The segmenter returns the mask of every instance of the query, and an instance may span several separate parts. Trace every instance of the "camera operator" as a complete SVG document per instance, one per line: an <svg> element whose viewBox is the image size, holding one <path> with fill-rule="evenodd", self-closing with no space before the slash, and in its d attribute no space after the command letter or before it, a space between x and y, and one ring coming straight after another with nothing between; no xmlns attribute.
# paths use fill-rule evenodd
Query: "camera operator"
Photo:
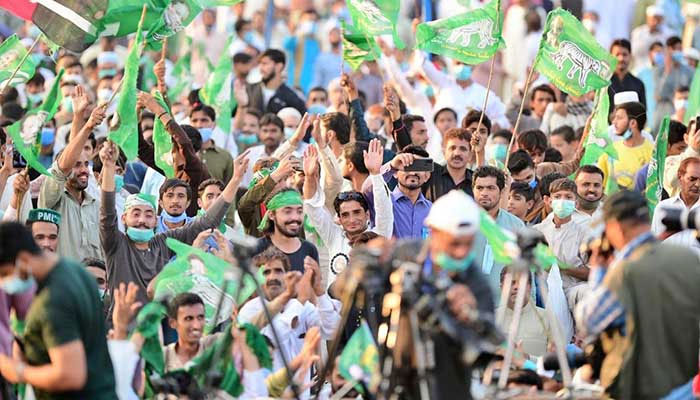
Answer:
<svg viewBox="0 0 700 400"><path fill-rule="evenodd" d="M691 379L697 372L700 313L700 271L696 255L690 249L659 243L650 230L649 213L645 198L639 193L623 190L609 197L603 207L605 226L605 236L616 252L614 256L601 254L598 248L593 248L591 260L592 269L589 277L590 293L577 308L577 324L588 341L599 338L605 354L600 373L601 384L613 399L664 399L672 393L677 396L679 390L690 390Z"/></svg>

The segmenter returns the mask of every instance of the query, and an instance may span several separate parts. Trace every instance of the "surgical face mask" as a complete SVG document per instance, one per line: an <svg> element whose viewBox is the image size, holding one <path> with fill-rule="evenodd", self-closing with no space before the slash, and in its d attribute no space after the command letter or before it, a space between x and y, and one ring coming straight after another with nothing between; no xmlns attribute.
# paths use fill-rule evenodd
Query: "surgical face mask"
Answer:
<svg viewBox="0 0 700 400"><path fill-rule="evenodd" d="M200 134L202 139L202 143L204 143L210 140L213 134L213 129L211 128L200 128L199 131Z"/></svg>
<svg viewBox="0 0 700 400"><path fill-rule="evenodd" d="M97 91L97 97L99 102L107 102L110 98L112 96L113 92L111 89L107 88L102 88Z"/></svg>
<svg viewBox="0 0 700 400"><path fill-rule="evenodd" d="M101 78L108 76L114 76L117 74L117 70L112 68L113 69L104 69L99 71L98 73L98 77Z"/></svg>
<svg viewBox="0 0 700 400"><path fill-rule="evenodd" d="M457 69L456 74L456 80L459 81L464 81L468 80L471 76L472 72L472 67L468 65L462 65Z"/></svg>
<svg viewBox="0 0 700 400"><path fill-rule="evenodd" d="M662 67L664 64L664 54L661 52L656 52L653 57L653 62L655 66Z"/></svg>
<svg viewBox="0 0 700 400"><path fill-rule="evenodd" d="M128 237L134 242L143 243L150 241L155 235L154 230L152 229L142 229L138 228L128 227L126 232Z"/></svg>
<svg viewBox="0 0 700 400"><path fill-rule="evenodd" d="M81 84L84 83L83 75L79 74L67 74L62 78L67 82L73 82L77 84Z"/></svg>
<svg viewBox="0 0 700 400"><path fill-rule="evenodd" d="M303 21L299 26L297 32L301 35L309 35L314 33L315 29L315 22L313 21Z"/></svg>
<svg viewBox="0 0 700 400"><path fill-rule="evenodd" d="M632 137L633 133L632 132L628 127L627 130L621 135L623 140L627 140Z"/></svg>
<svg viewBox="0 0 700 400"><path fill-rule="evenodd" d="M55 137L55 129L53 128L48 128L46 127L42 129L41 134L41 145L43 146L47 146L53 143L54 143Z"/></svg>
<svg viewBox="0 0 700 400"><path fill-rule="evenodd" d="M247 145L251 145L256 144L258 140L257 135L253 134L241 133L238 137L238 141L242 144Z"/></svg>
<svg viewBox="0 0 700 400"><path fill-rule="evenodd" d="M587 30L591 33L595 32L597 27L597 22L591 19L584 19L583 18L582 23L586 30Z"/></svg>
<svg viewBox="0 0 700 400"><path fill-rule="evenodd" d="M528 183L529 186L531 190L535 190L537 188L538 182L536 177L529 182Z"/></svg>
<svg viewBox="0 0 700 400"><path fill-rule="evenodd" d="M169 223L174 224L182 222L186 220L187 216L185 212L184 211L181 215L177 216L170 215L167 211L163 210L161 213L161 218L162 216L163 220Z"/></svg>
<svg viewBox="0 0 700 400"><path fill-rule="evenodd" d="M416 84L416 89L420 91L428 97L434 97L434 90L432 86L423 82L420 82Z"/></svg>
<svg viewBox="0 0 700 400"><path fill-rule="evenodd" d="M98 292L101 300L102 299L103 299L105 295L106 290L102 288L98 288Z"/></svg>
<svg viewBox="0 0 700 400"><path fill-rule="evenodd" d="M285 138L289 139L292 135L293 136L296 130L295 128L287 127L285 127L284 130Z"/></svg>
<svg viewBox="0 0 700 400"><path fill-rule="evenodd" d="M253 42L255 39L254 35L252 31L247 31L243 36L242 40L247 43L249 44L253 43Z"/></svg>
<svg viewBox="0 0 700 400"><path fill-rule="evenodd" d="M600 199L595 201L590 201L583 197L577 195L579 207L584 210L590 211L595 210L598 206L600 202Z"/></svg>
<svg viewBox="0 0 700 400"><path fill-rule="evenodd" d="M683 53L680 51L674 51L671 56L672 60L677 63L681 64L685 64L685 59Z"/></svg>
<svg viewBox="0 0 700 400"><path fill-rule="evenodd" d="M685 109L687 105L688 101L687 99L675 99L673 102L674 106L674 110L679 111L677 110Z"/></svg>
<svg viewBox="0 0 700 400"><path fill-rule="evenodd" d="M28 279L22 279L19 275L19 268L15 267L15 272L12 276L2 281L0 288L8 294L11 295L22 293L27 291L33 286L34 282L34 278L30 275Z"/></svg>
<svg viewBox="0 0 700 400"><path fill-rule="evenodd" d="M325 114L327 110L326 106L320 103L313 103L306 111L310 114L315 114L320 115Z"/></svg>
<svg viewBox="0 0 700 400"><path fill-rule="evenodd" d="M486 151L486 156L488 160L498 160L504 163L507 153L507 145L503 144L492 144L487 146Z"/></svg>
<svg viewBox="0 0 700 400"><path fill-rule="evenodd" d="M120 192L124 185L124 177L121 175L114 174L115 191L116 193Z"/></svg>
<svg viewBox="0 0 700 400"><path fill-rule="evenodd" d="M72 98L68 97L66 97L62 99L61 106L64 111L71 113L73 112L73 105Z"/></svg>
<svg viewBox="0 0 700 400"><path fill-rule="evenodd" d="M45 93L26 93L27 98L31 104L36 104L42 101L44 94Z"/></svg>
<svg viewBox="0 0 700 400"><path fill-rule="evenodd" d="M458 272L466 270L472 263L476 255L474 251L470 251L470 252L465 258L461 259L456 259L450 256L444 252L439 253L436 258L435 261L443 270L451 272Z"/></svg>
<svg viewBox="0 0 700 400"><path fill-rule="evenodd" d="M566 218L572 215L575 209L575 200L559 199L552 199L552 208L553 212L557 217L562 218Z"/></svg>

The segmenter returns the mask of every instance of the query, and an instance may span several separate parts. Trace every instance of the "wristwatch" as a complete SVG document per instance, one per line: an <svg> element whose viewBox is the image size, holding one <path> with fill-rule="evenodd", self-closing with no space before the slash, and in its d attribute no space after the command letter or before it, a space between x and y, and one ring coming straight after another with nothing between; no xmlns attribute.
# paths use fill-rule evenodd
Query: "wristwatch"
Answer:
<svg viewBox="0 0 700 400"><path fill-rule="evenodd" d="M17 378L17 383L25 383L25 378L24 373L26 366L25 362L20 361L16 363L15 363L14 367Z"/></svg>

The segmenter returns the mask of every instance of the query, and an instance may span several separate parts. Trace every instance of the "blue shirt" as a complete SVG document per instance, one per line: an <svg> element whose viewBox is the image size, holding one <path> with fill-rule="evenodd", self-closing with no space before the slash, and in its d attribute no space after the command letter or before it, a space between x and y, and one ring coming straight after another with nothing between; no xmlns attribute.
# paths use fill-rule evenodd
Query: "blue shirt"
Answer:
<svg viewBox="0 0 700 400"><path fill-rule="evenodd" d="M301 87L304 93L308 93L312 83L314 62L320 53L320 45L316 40L310 37L304 37L300 48L299 45L299 39L295 36L287 38L284 44L284 48L287 56L287 84L290 88ZM297 65L297 56L300 56L301 65ZM297 73L299 70L299 75L297 81Z"/></svg>
<svg viewBox="0 0 700 400"><path fill-rule="evenodd" d="M428 214L433 203L426 199L421 192L414 205L407 196L401 192L398 186L392 191L391 196L393 207L394 219L393 236L398 239L409 238L419 239L423 238L424 221Z"/></svg>

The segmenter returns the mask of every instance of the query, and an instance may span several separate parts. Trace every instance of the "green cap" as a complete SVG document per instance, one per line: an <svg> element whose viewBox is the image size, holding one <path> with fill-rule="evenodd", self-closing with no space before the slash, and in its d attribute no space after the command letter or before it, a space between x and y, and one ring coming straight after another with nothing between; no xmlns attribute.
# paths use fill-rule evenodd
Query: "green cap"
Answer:
<svg viewBox="0 0 700 400"><path fill-rule="evenodd" d="M61 217L60 213L56 211L51 209L38 208L30 210L28 217L27 222L45 222L52 223L58 226L60 226Z"/></svg>

